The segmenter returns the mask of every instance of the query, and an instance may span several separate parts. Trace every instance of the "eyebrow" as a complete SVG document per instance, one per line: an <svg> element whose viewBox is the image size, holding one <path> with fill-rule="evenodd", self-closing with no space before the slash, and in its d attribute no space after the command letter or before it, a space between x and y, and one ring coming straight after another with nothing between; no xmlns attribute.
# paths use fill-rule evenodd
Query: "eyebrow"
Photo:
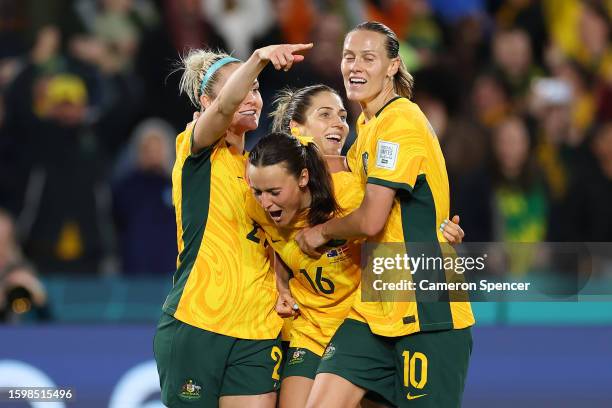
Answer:
<svg viewBox="0 0 612 408"><path fill-rule="evenodd" d="M326 109L333 110L333 108L328 106L324 106L319 108L318 108L314 111L320 111L318 110ZM347 112L346 109L342 108L341 110L340 108L340 112Z"/></svg>
<svg viewBox="0 0 612 408"><path fill-rule="evenodd" d="M282 188L280 187L273 187L266 189L260 189L255 187L251 187L253 190L263 192L270 192L274 190L279 190Z"/></svg>
<svg viewBox="0 0 612 408"><path fill-rule="evenodd" d="M358 51L358 53L362 54L371 53L377 53L377 51L372 49L368 49L364 50ZM357 52L349 49L343 49L343 53L351 53L355 54Z"/></svg>

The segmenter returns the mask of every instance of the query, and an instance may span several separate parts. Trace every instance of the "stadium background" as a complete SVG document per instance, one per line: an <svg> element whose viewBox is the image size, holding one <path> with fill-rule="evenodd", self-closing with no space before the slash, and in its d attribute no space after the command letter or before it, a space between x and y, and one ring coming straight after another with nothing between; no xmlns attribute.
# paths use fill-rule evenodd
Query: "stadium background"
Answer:
<svg viewBox="0 0 612 408"><path fill-rule="evenodd" d="M304 63L285 74L266 69L260 78L265 107L259 130L248 136L248 146L267 132L272 93L286 85L298 86L322 82L344 92L339 72L341 41L346 30L363 20L376 19L392 27L402 41L402 55L416 80L415 97L441 139L451 182L453 213L459 213L470 242L612 242L612 63L610 1L567 0L50 0L0 0L0 306L4 323L0 328L0 385L51 385L74 387L77 399L70 407L160 407L152 349L154 327L169 286L176 253L174 218L170 200L170 171L173 138L191 118L192 106L177 92L180 73L173 73L178 56L190 47L222 48L244 59L257 46L282 42L315 42ZM529 303L475 303L474 349L464 401L465 407L612 407L612 304L601 302ZM593 277L607 286L612 280L610 266ZM359 108L349 104L352 125Z"/></svg>

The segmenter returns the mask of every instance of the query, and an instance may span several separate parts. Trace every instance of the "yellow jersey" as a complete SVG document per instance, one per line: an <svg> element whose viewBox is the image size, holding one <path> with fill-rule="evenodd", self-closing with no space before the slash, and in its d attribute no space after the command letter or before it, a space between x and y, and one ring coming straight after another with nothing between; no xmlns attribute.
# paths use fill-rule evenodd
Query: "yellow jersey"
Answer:
<svg viewBox="0 0 612 408"><path fill-rule="evenodd" d="M347 161L350 169L360 180L363 186L369 183L396 189L397 193L387 222L380 234L367 242L372 243L437 243L446 241L438 227L449 215L449 186L445 163L435 132L418 106L405 98L397 97L387 103L375 116L366 122L364 114L360 115L357 125L357 138L347 155ZM385 336L396 337L417 332L465 328L475 323L469 302L431 301L421 301L429 296L419 289L419 281L425 279L431 282L446 281L445 270L411 274L407 270L403 278L414 282L417 286L412 301L375 301L377 294L373 289L360 287L349 317L369 324L373 333ZM420 255L410 253L410 245L403 245L401 250L413 256ZM442 294L442 299L453 298ZM368 291L367 296L363 296L362 291Z"/></svg>
<svg viewBox="0 0 612 408"><path fill-rule="evenodd" d="M354 301L354 295L360 281L360 242L335 241L331 243L319 259L310 258L301 251L294 238L298 231L307 226L307 211L301 212L291 224L283 228L277 227L251 194L247 200L247 212L263 229L271 246L289 268L293 276L289 281L290 290L300 309L300 315L291 322L289 337L291 347L305 348L320 356L338 327L345 319ZM335 195L342 209L350 212L357 208L363 199L363 191L358 179L351 172L341 172L332 174Z"/></svg>
<svg viewBox="0 0 612 408"><path fill-rule="evenodd" d="M176 142L176 160L173 170L173 199L176 215L178 250L177 270L173 278L173 286L163 306L163 310L183 322L199 328L220 334L245 339L272 339L277 337L281 329L282 319L275 313L276 291L273 271L267 256L264 235L245 213L245 200L250 191L244 178L246 159L242 154L233 153L223 138L195 155L191 153L193 125L189 125L185 131L178 135Z"/></svg>

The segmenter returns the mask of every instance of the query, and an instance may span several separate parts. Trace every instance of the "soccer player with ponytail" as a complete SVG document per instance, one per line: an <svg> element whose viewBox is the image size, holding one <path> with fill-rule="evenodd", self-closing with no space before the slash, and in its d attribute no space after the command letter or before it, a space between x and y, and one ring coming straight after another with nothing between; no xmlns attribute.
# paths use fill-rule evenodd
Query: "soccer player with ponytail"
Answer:
<svg viewBox="0 0 612 408"><path fill-rule="evenodd" d="M439 243L447 240L438 225L449 216L449 188L444 159L436 135L418 106L410 101L413 80L399 57L399 43L395 34L388 27L376 22L367 22L356 26L345 38L341 68L348 99L361 103L362 112L357 122L358 138L347 154L348 164L365 191L362 202L355 210L300 232L296 238L302 250L315 258L321 255L320 247L331 239L351 239L366 238L368 243L426 243L439 254ZM470 329L474 322L470 304L466 302L449 302L449 293L439 293L435 301L420 291L418 282L424 279L435 282L446 280L444 269L406 275L417 285L414 301L363 301L361 286L357 291L354 304L347 318L334 335L322 358L308 402L307 407L356 406L367 391L374 391L400 407L460 407L472 345ZM410 255L410 245L406 245L406 252Z"/></svg>
<svg viewBox="0 0 612 408"><path fill-rule="evenodd" d="M353 296L360 282L360 245L358 241L338 241L328 243L323 254L317 258L311 258L300 252L294 238L300 228L314 225L339 214L338 205L344 212L356 210L363 198L363 189L357 176L337 166L339 155L347 135L346 111L339 95L332 89L324 85L313 85L296 90L284 89L275 98L276 109L272 112L274 133L260 140L250 154L247 174L255 196L247 198L247 212L265 230L268 241L294 276L289 281L292 296L289 301L283 302L283 288L279 288L281 295L276 309L286 315L293 314L291 306L298 303L300 313L292 323L289 333L290 347L283 369L280 402L280 408L304 408L322 355L332 335L347 315L353 302ZM464 232L455 224L450 222L443 227L451 242L460 242ZM317 150L326 155L327 167L333 174L329 175L322 157ZM290 131L298 140L289 136Z"/></svg>

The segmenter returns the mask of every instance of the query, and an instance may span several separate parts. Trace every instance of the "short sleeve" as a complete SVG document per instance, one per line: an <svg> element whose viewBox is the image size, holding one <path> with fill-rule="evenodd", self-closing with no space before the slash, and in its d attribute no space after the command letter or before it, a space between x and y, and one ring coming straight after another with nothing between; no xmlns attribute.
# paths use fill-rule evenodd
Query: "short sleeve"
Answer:
<svg viewBox="0 0 612 408"><path fill-rule="evenodd" d="M369 159L367 183L380 185L396 189L403 189L411 193L418 176L421 173L427 150L426 145L426 137L430 137L420 124L414 122L421 120L417 117L410 118L394 111L381 118L369 149L373 156Z"/></svg>

